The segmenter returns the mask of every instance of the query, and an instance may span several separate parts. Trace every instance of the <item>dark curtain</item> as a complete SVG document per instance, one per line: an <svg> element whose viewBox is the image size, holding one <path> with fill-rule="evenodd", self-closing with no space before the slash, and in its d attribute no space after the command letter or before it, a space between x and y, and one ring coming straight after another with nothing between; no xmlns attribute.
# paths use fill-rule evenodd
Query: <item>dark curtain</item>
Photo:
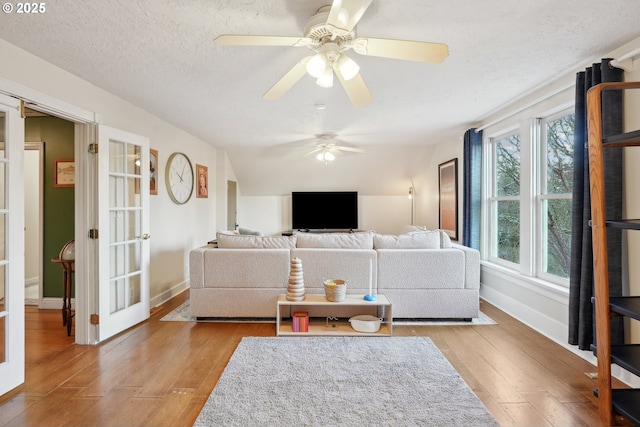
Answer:
<svg viewBox="0 0 640 427"><path fill-rule="evenodd" d="M481 194L482 147L482 131L476 132L475 127L466 131L464 136L463 155L463 226L462 245L480 250Z"/></svg>
<svg viewBox="0 0 640 427"><path fill-rule="evenodd" d="M623 80L623 70L610 66L611 59L603 59L601 63L594 64L583 72L579 72L576 77L573 196L569 313L569 343L583 350L589 350L591 344L595 343L594 306L591 300L594 294L592 237L589 222L591 218L586 94L588 89L602 82L617 82ZM604 154L606 217L613 219L622 219L622 148L606 148ZM622 234L620 230L607 228L610 296L618 296L622 295ZM602 120L604 137L623 133L622 113L623 107L621 91L604 91L602 101L603 116ZM611 320L611 343L616 344L625 342L622 319L618 317Z"/></svg>

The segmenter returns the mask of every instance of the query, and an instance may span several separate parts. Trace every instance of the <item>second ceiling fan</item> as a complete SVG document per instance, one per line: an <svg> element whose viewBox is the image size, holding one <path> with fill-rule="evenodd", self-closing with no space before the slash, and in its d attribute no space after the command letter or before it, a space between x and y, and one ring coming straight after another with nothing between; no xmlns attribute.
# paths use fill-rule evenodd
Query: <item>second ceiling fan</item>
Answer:
<svg viewBox="0 0 640 427"><path fill-rule="evenodd" d="M357 37L355 27L373 0L334 0L331 6L323 6L306 23L303 36L233 35L220 35L213 42L218 45L255 46L285 46L298 47L305 46L315 53L302 58L277 82L263 95L264 100L278 100L306 74L315 78L318 85L324 87L332 87L335 74L345 90L353 105L357 107L363 107L370 104L373 99L364 81L360 75L358 64L344 53L352 48L357 54L430 63L441 63L448 55L448 48L446 44L416 41L362 37Z"/></svg>

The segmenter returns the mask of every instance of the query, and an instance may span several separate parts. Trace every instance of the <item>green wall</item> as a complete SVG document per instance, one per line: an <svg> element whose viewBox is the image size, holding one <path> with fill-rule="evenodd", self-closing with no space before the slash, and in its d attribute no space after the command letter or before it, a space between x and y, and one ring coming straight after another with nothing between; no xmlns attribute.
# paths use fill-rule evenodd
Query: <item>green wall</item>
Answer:
<svg viewBox="0 0 640 427"><path fill-rule="evenodd" d="M51 262L51 258L56 258L64 244L68 241L74 239L74 188L54 188L55 178L55 159L74 159L74 123L54 117L28 117L25 121L25 141L32 142L44 141L43 212L43 276L41 280L44 297L63 297L62 280L62 267ZM25 197L38 197L38 194L25 194Z"/></svg>

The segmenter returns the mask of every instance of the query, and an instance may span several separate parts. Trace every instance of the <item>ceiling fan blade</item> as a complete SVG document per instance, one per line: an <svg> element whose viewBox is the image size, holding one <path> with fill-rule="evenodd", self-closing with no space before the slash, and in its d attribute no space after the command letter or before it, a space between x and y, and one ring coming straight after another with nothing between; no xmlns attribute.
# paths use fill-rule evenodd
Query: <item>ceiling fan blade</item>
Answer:
<svg viewBox="0 0 640 427"><path fill-rule="evenodd" d="M324 150L324 148L317 148L312 150L303 156L305 156L305 157Z"/></svg>
<svg viewBox="0 0 640 427"><path fill-rule="evenodd" d="M372 2L372 0L334 0L327 19L327 24L347 32L351 32Z"/></svg>
<svg viewBox="0 0 640 427"><path fill-rule="evenodd" d="M215 45L247 46L308 46L312 41L310 38L294 36L279 36L257 35L221 35L214 39Z"/></svg>
<svg viewBox="0 0 640 427"><path fill-rule="evenodd" d="M366 152L366 150L358 148L345 146L336 146L332 147L334 148L341 151L347 151L351 152L362 153Z"/></svg>
<svg viewBox="0 0 640 427"><path fill-rule="evenodd" d="M306 68L306 64L312 56L308 56L303 58L297 63L277 82L263 95L263 99L268 100L276 100L280 98L296 83L307 73Z"/></svg>
<svg viewBox="0 0 640 427"><path fill-rule="evenodd" d="M357 38L354 43L353 48L357 53L364 55L398 59L424 62L431 63L441 63L448 55L448 47L446 44L426 42L389 39L371 38Z"/></svg>
<svg viewBox="0 0 640 427"><path fill-rule="evenodd" d="M354 106L359 108L364 107L372 103L373 99L364 81L358 72L356 76L349 80L345 80L339 70L336 70L336 74L340 82L344 88L349 98Z"/></svg>

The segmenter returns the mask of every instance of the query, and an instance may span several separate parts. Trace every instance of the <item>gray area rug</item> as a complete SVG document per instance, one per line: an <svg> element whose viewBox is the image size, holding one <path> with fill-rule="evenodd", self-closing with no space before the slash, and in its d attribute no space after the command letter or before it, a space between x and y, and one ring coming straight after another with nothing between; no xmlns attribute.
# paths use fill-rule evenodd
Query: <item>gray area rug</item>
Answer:
<svg viewBox="0 0 640 427"><path fill-rule="evenodd" d="M284 337L270 338L246 337L241 341L193 426L466 426L499 426L486 408L428 337Z"/></svg>
<svg viewBox="0 0 640 427"><path fill-rule="evenodd" d="M234 318L230 319L209 319L199 320L191 316L190 309L190 303L187 301L160 319L162 321L176 321L227 322L240 322L242 321L275 323L275 319ZM474 318L470 323L462 320L452 320L446 319L442 320L410 319L394 319L393 324L396 325L494 325L497 323L484 313L480 312L479 318Z"/></svg>

